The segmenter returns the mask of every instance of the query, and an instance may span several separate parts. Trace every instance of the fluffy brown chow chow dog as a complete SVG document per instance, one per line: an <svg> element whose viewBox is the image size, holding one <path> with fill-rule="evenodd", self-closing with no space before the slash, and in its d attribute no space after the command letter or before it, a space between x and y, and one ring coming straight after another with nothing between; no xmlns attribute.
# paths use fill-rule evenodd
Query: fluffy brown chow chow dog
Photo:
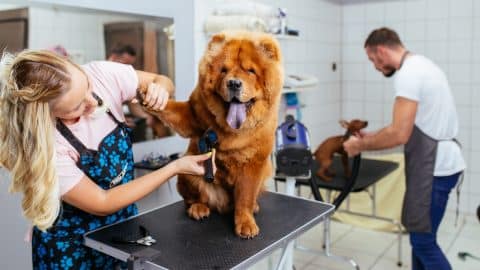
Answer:
<svg viewBox="0 0 480 270"><path fill-rule="evenodd" d="M264 181L273 174L270 156L273 149L279 102L283 80L283 72L280 49L276 40L269 34L233 31L220 33L213 36L199 65L199 76L197 85L186 102L169 101L165 109L152 113L182 136L190 138L187 154L199 154L198 141L208 128L217 133L216 160L217 170L212 183L208 183L200 176L178 175L177 189L184 199L189 217L198 220L209 216L211 209L223 213L234 209L235 231L238 236L248 239L255 236L260 232L253 215L259 211L257 197L264 187Z"/></svg>

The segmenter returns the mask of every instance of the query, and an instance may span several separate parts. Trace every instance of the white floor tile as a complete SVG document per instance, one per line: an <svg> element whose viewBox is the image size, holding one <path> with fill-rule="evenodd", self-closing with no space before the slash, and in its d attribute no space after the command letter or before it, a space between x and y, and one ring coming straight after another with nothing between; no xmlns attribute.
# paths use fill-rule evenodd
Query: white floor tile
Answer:
<svg viewBox="0 0 480 270"><path fill-rule="evenodd" d="M473 259L469 257L464 261L458 258L458 252L466 252L470 253L475 256L480 257L480 234L478 234L472 238L473 237L465 237L461 234L455 241L452 247L447 254L447 257L452 266L453 269L467 270L471 270L475 269L476 270L480 269L480 261Z"/></svg>
<svg viewBox="0 0 480 270"><path fill-rule="evenodd" d="M401 259L402 265L410 265L411 263L411 249L409 241L408 234L404 234L402 238L401 253ZM391 261L395 266L398 260L398 242L395 241L382 256L380 260ZM386 268L384 269L388 269L390 268Z"/></svg>
<svg viewBox="0 0 480 270"><path fill-rule="evenodd" d="M333 247L340 249L344 248L347 249L354 250L374 256L378 256L388 249L396 239L396 235L392 233L381 232L369 230L361 228L355 228L346 235L338 241L334 242Z"/></svg>
<svg viewBox="0 0 480 270"><path fill-rule="evenodd" d="M331 221L331 237L332 241L331 250L332 254L349 257L359 264L361 269L382 270L410 269L411 261L410 246L408 234L404 234L402 238L402 267L397 267L397 247L396 234L392 233L379 232L356 227L350 225ZM455 211L447 211L439 229L438 238L439 244L446 253L453 269L458 270L480 270L480 262L468 257L465 261L460 260L457 255L461 250L480 257L480 224L475 216L459 216L458 226L455 226ZM299 250L294 250L294 265L297 270L335 270L344 269L349 270L353 269L351 265L345 262L340 262L324 256ZM322 251L323 235L323 222L311 229L300 237L297 242L302 246ZM269 270L269 259L265 259L248 269L261 270ZM281 251L277 250L272 256L271 264L275 267L278 262ZM302 196L308 197L308 190L302 190ZM280 190L284 189L281 183Z"/></svg>
<svg viewBox="0 0 480 270"><path fill-rule="evenodd" d="M323 244L324 225L321 223L311 229L300 237L298 242L302 245L311 248L317 249L321 249ZM345 224L333 221L331 221L330 229L330 238L332 243L334 243L343 237L347 234L353 229L352 225Z"/></svg>
<svg viewBox="0 0 480 270"><path fill-rule="evenodd" d="M381 258L373 265L374 266L368 269L373 270L396 270L410 269L410 263L403 262L401 267L400 268L397 264L397 259Z"/></svg>
<svg viewBox="0 0 480 270"><path fill-rule="evenodd" d="M339 256L343 256L351 259L355 261L360 267L360 269L368 269L376 262L377 256L355 250L351 249L341 248L337 248L333 247L331 250L331 253ZM313 269L353 269L351 264L345 261L339 261L332 258L327 257L323 256L318 256L306 267ZM312 267L317 267L315 268L310 268Z"/></svg>
<svg viewBox="0 0 480 270"><path fill-rule="evenodd" d="M464 225L460 234L461 238L462 237L473 239L476 239L480 241L480 221L475 217L471 216L467 216L466 221ZM479 245L480 247L480 242Z"/></svg>

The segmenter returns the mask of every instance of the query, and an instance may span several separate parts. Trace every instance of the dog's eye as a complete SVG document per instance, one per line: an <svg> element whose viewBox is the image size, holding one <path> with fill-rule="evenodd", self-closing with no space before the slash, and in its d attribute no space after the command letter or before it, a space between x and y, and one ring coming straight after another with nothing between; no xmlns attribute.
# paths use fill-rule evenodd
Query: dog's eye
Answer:
<svg viewBox="0 0 480 270"><path fill-rule="evenodd" d="M226 73L227 72L227 68L223 67L222 66L221 73Z"/></svg>
<svg viewBox="0 0 480 270"><path fill-rule="evenodd" d="M256 74L254 69L253 68L249 68L251 69L248 69L248 72L255 75Z"/></svg>

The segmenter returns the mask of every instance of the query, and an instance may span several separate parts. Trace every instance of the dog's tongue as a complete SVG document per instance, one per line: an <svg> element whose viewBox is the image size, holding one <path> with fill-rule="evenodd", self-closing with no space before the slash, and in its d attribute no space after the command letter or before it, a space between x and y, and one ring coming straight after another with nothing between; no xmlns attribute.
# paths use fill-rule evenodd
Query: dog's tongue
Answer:
<svg viewBox="0 0 480 270"><path fill-rule="evenodd" d="M246 117L246 109L245 104L232 102L233 103L230 103L228 114L226 120L230 127L234 129L239 129L243 122L245 121Z"/></svg>

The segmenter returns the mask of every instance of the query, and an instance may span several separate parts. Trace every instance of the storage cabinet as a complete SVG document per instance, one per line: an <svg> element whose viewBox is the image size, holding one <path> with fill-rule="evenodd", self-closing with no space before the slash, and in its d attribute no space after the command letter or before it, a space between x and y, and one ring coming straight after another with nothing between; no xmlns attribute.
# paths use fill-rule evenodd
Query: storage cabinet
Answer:
<svg viewBox="0 0 480 270"><path fill-rule="evenodd" d="M0 11L0 52L4 50L12 53L20 51L28 47L28 8L18 9L6 10Z"/></svg>
<svg viewBox="0 0 480 270"><path fill-rule="evenodd" d="M123 45L131 45L136 51L136 61L133 65L135 69L149 72L162 74L167 76L173 81L175 80L173 54L173 40L170 40L163 30L174 22L172 19L165 18L153 21L125 22L120 22L104 24L104 29L106 57L109 53L115 47ZM146 126L144 121L140 119L133 131L133 141L136 142L151 138L151 133ZM164 137L172 134L171 130L155 118L155 123L152 125L153 137Z"/></svg>

